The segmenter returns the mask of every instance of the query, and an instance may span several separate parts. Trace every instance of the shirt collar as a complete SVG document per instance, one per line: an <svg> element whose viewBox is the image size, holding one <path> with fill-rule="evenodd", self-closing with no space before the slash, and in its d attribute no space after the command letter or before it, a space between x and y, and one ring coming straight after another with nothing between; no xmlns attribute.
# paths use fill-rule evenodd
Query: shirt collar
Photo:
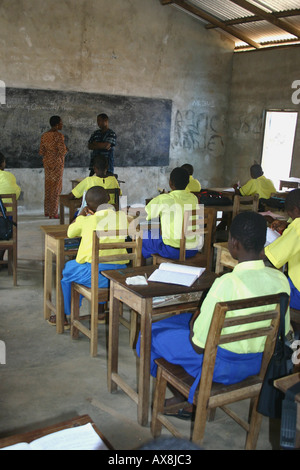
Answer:
<svg viewBox="0 0 300 470"><path fill-rule="evenodd" d="M254 260L252 261L247 261L239 263L234 267L234 271L239 271L252 269L250 270L257 270L264 269L265 265L263 260Z"/></svg>

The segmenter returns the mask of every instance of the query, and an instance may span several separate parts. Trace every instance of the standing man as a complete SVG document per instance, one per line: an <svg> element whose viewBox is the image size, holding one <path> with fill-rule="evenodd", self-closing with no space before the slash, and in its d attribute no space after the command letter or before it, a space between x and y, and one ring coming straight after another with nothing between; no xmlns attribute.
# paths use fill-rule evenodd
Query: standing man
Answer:
<svg viewBox="0 0 300 470"><path fill-rule="evenodd" d="M90 165L89 167L90 171L90 176L94 175L94 157L97 155L101 155L106 157L108 161L108 175L114 175L114 148L116 144L116 134L113 130L109 129L109 120L107 114L102 113L97 116L97 122L99 129L94 132L91 136L88 142L88 147L91 151L92 149Z"/></svg>

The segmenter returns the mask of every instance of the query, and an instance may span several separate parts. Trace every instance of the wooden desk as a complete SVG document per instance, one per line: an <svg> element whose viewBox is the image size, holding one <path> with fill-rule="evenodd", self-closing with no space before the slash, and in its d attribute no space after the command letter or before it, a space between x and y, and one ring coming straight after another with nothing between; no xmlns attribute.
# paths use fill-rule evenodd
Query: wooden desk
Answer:
<svg viewBox="0 0 300 470"><path fill-rule="evenodd" d="M76 211L76 210L80 208L82 202L82 198L74 199L69 199L68 195L64 194L59 196L60 217L60 224L64 224L65 223L64 210L66 206L69 210L69 224L73 221Z"/></svg>
<svg viewBox="0 0 300 470"><path fill-rule="evenodd" d="M18 443L25 442L29 443L37 439L56 432L63 430L85 425L86 424L91 423L92 427L102 440L108 449L113 450L113 448L111 445L98 429L95 424L89 416L90 415L82 415L60 423L46 427L36 430L23 433L0 439L0 448L11 446Z"/></svg>
<svg viewBox="0 0 300 470"><path fill-rule="evenodd" d="M284 180L280 180L279 185L279 190L281 191L283 187L290 188L299 188L300 186L300 178L297 178L291 177Z"/></svg>
<svg viewBox="0 0 300 470"><path fill-rule="evenodd" d="M149 276L157 268L154 266L147 266L143 267L123 269L119 270L105 271L101 273L110 280L109 330L108 359L108 388L110 392L115 391L119 385L137 405L137 419L140 425L146 425L148 421L150 382L151 326L153 317L160 315L165 311L170 312L170 307L153 309L152 306L153 297L185 293L200 292L210 288L217 276L215 273L207 271L190 287L153 282L149 282L148 286L134 286L125 284L126 278L140 274L144 275L145 273ZM122 309L123 302L140 315L141 330L140 353L138 387L138 392L132 389L118 373L118 353L119 331L119 314ZM187 303L183 308L188 309L191 303Z"/></svg>
<svg viewBox="0 0 300 470"><path fill-rule="evenodd" d="M233 269L238 263L238 261L232 258L228 248L228 242L221 242L219 243L214 243L213 245L216 250L217 250L216 257L216 263L215 272L220 275L223 271L225 266L231 269Z"/></svg>
<svg viewBox="0 0 300 470"><path fill-rule="evenodd" d="M61 285L62 272L65 261L65 255L75 256L78 250L64 250L64 241L67 236L68 225L50 225L40 227L45 234L45 248L44 271L44 318L48 319L52 311L56 316L56 333L64 333L64 309ZM56 301L56 305L53 304L52 299L52 257L54 254L56 261L56 278L55 283Z"/></svg>
<svg viewBox="0 0 300 470"><path fill-rule="evenodd" d="M274 386L279 389L279 390L285 394L289 388L297 384L300 380L300 372L298 372L285 377L284 377L274 380ZM297 413L296 428L295 449L299 449L300 447L300 393L298 393L295 397L295 401L297 404Z"/></svg>

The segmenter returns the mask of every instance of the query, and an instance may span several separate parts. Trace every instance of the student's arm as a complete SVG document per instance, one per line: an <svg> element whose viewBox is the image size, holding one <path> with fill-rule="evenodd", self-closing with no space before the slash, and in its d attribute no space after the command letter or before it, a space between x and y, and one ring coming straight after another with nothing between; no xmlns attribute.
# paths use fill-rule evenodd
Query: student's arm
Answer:
<svg viewBox="0 0 300 470"><path fill-rule="evenodd" d="M89 142L88 145L88 149L93 150L102 149L109 150L111 147L111 143L107 142L99 142L93 141L95 142Z"/></svg>

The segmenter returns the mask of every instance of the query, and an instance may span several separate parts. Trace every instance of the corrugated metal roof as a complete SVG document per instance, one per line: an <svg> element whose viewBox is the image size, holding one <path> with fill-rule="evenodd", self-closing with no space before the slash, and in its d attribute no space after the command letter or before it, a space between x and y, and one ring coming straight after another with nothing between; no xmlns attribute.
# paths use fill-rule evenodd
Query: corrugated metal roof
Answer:
<svg viewBox="0 0 300 470"><path fill-rule="evenodd" d="M225 34L229 35L235 40L235 50L241 50L290 44L300 44L300 0L160 0L163 5L169 4L177 8L186 13L191 14L203 23L207 29L214 28L218 28L223 30Z"/></svg>

